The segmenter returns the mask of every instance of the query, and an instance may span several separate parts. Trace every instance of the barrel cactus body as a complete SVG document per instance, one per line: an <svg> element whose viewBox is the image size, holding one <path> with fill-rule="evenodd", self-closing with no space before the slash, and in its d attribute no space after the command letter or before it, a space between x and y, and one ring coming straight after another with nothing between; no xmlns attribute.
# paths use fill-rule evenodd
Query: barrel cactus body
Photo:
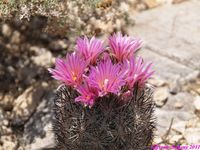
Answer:
<svg viewBox="0 0 200 150"><path fill-rule="evenodd" d="M55 114L54 129L57 139L57 149L60 150L139 150L148 149L151 144L155 126L153 114L154 106L152 99L152 88L148 87L147 80L151 77L154 72L152 69L152 63L146 62L145 63L141 57L136 57L135 53L141 46L141 39L133 38L120 34L114 34L108 38L108 46L103 41L92 37L90 40L88 37L78 38L75 49L77 49L71 54L67 54L65 59L57 58L56 61L55 68L50 68L49 71L55 79L60 81L64 84L57 90L57 94L55 100Z"/></svg>
<svg viewBox="0 0 200 150"><path fill-rule="evenodd" d="M126 102L122 101L119 96L111 94L98 99L92 108L86 107L82 105L75 102L74 99L78 93L71 88L66 86L62 86L57 92L55 100L55 116L54 129L57 139L57 149L64 150L142 150L149 149L153 138L153 132L155 128L155 119L153 114L154 110L154 104L152 100L152 89L148 87L142 88L135 88L131 97L126 97Z"/></svg>

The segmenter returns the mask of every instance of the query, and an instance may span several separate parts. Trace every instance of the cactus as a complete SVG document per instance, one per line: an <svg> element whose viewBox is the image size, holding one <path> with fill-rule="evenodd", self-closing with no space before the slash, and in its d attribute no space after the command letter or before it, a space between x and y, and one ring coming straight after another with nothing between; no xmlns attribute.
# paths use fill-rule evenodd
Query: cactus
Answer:
<svg viewBox="0 0 200 150"><path fill-rule="evenodd" d="M129 98L128 97L125 103L124 100L120 100L119 96L112 94L99 98L92 108L84 107L83 105L79 104L74 101L75 97L77 97L77 92L71 88L67 86L62 86L57 92L55 99L55 114L54 129L57 139L57 149L62 150L78 150L80 149L87 150L139 150L148 149L152 142L153 136L153 132L155 128L155 119L153 114L154 110L154 104L152 100L152 88L147 87L143 88L135 88L133 92L133 96Z"/></svg>
<svg viewBox="0 0 200 150"><path fill-rule="evenodd" d="M155 128L155 120L153 115L154 109L154 104L152 100L152 89L146 82L151 76L155 72L151 70L152 63L143 62L141 57L135 59L135 52L140 48L142 43L140 39L132 38L120 33L108 37L109 43L106 49L104 45L104 42L94 37L90 39L86 37L80 38L77 39L76 50L74 53L67 55L65 59L56 59L55 69L50 68L49 71L55 79L63 82L63 85L58 89L55 101L55 113L54 130L58 141L56 149L63 150L105 150L137 150L148 149L152 142L153 135L153 131Z"/></svg>

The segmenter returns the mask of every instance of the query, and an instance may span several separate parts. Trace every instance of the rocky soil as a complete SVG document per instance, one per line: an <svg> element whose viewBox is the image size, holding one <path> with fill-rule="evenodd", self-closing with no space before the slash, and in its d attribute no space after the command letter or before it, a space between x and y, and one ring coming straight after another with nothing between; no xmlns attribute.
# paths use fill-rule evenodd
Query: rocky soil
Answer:
<svg viewBox="0 0 200 150"><path fill-rule="evenodd" d="M129 34L141 37L144 41L144 45L143 50L139 52L145 59L153 62L156 75L151 81L156 87L154 97L157 107L155 112L157 119L157 128L155 142L166 145L196 145L200 143L200 120L199 115L200 91L200 63L199 38L200 34L199 29L199 25L200 15L199 17L200 10L199 8L200 4L199 0L190 0L192 1L187 1L174 5L166 5L140 13L135 18L135 25L129 29Z"/></svg>
<svg viewBox="0 0 200 150"><path fill-rule="evenodd" d="M30 21L22 21L15 20L1 22L0 29L0 122L0 150L32 150L51 149L55 146L54 135L52 130L53 110L53 100L55 91L59 84L52 79L46 69L53 66L56 57L64 56L68 50L72 50L73 44L75 37L59 36L46 31L49 19L45 16L37 15L34 17L30 17ZM188 41L183 39L185 35L180 35L175 37L170 41L170 33L166 33L162 31L158 33L155 31L156 27L142 26L143 20L132 18L135 22L123 32L139 36L145 40L147 44L141 53L148 59L154 61L157 74L150 82L155 88L154 98L156 105L156 114L158 126L154 143L166 145L193 144L200 144L200 74L197 68L199 64L195 61L187 61L187 57L183 57L180 55L174 55L181 49L186 55L189 48ZM122 10L129 10L130 16L135 15L135 10L145 10L149 8L153 8L165 3L170 3L166 0L160 1L152 0L147 0L137 3L132 0L128 0L120 5ZM108 23L110 15L104 23L96 20L94 22L98 26L104 27L102 34L112 32L116 30L121 30L121 24L124 28L128 27L122 22L118 27ZM160 7L158 11L155 9L145 11L139 18L144 18L147 24L152 25L147 20L156 20L152 14L162 12L165 8ZM170 51L174 46L177 50L173 56L166 54L165 48ZM161 37L167 39L169 43L172 42L171 47L167 47L164 43L160 42ZM158 26L163 26L162 19L156 22ZM194 47L198 47L197 37L193 42ZM180 45L185 44L183 48L176 45L175 41L180 42ZM182 3L188 7L194 1ZM170 2L177 3L183 0L175 0ZM134 12L129 9L134 7ZM151 14L146 16L146 12ZM165 10L162 15L165 16ZM92 27L88 33L91 33ZM108 29L112 26L112 30ZM178 4L175 7L179 8ZM184 22L182 19L180 23ZM149 36L146 36L147 32Z"/></svg>
<svg viewBox="0 0 200 150"><path fill-rule="evenodd" d="M200 103L200 95L199 91L200 87L200 72L192 77L191 81L185 81L185 83L175 83L165 82L165 80L162 80L158 77L154 77L156 78L150 80L150 83L156 87L154 95L154 99L157 107L155 114L157 118L157 127L156 136L154 140L154 144L167 145L187 145L198 144L200 141L199 133L200 125L199 109Z"/></svg>
<svg viewBox="0 0 200 150"><path fill-rule="evenodd" d="M0 41L0 54L1 52L0 61L0 106L0 149L4 150L27 149L38 149L37 146L41 146L43 148L53 147L54 145L52 126L52 122L53 114L52 114L54 91L58 85L50 78L47 68L53 66L55 59L58 55L62 55L62 53L66 53L67 44L66 39L58 39L43 32L42 30L45 25L44 18L42 20L39 16L34 18L29 22L5 22L1 24Z"/></svg>

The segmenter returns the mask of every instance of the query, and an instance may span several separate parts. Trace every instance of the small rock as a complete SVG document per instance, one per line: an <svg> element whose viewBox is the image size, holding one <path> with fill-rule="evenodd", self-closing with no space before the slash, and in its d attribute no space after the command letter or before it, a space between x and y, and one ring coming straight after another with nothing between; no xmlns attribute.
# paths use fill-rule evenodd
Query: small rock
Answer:
<svg viewBox="0 0 200 150"><path fill-rule="evenodd" d="M29 118L36 108L42 97L44 93L44 89L41 87L34 87L32 86L27 89L26 89L24 93L23 93L15 100L14 105L13 112L12 110L13 116L13 124L21 125L22 124Z"/></svg>
<svg viewBox="0 0 200 150"><path fill-rule="evenodd" d="M162 142L163 141L161 137L155 137L153 142L154 144L158 144Z"/></svg>
<svg viewBox="0 0 200 150"><path fill-rule="evenodd" d="M17 140L15 136L13 135L9 135L11 136L2 136L0 140L1 140L2 145L2 149L5 150L15 150L17 147Z"/></svg>
<svg viewBox="0 0 200 150"><path fill-rule="evenodd" d="M181 101L176 101L178 102L175 102L174 107L178 109L182 108L183 107L183 103L179 102Z"/></svg>
<svg viewBox="0 0 200 150"><path fill-rule="evenodd" d="M166 81L163 80L157 77L156 77L149 79L148 83L149 83L157 87L159 87L167 85Z"/></svg>
<svg viewBox="0 0 200 150"><path fill-rule="evenodd" d="M175 144L180 141L183 137L183 135L173 135L169 140L170 144Z"/></svg>
<svg viewBox="0 0 200 150"><path fill-rule="evenodd" d="M54 95L51 90L51 92L46 92L44 96L43 95L42 100L37 107L37 108L34 113L31 117L26 123L24 127L23 139L26 141L26 145L30 145L29 146L33 144L36 146L45 146L45 144L49 145L47 144L49 143L45 143L42 145L37 145L38 143L39 142L46 139L47 138L51 136L54 136L54 134L52 126L53 122L52 124L54 113L53 109L54 107L54 101L53 99ZM51 142L53 141L48 141ZM31 148L26 148L29 149ZM38 142L36 142L37 140Z"/></svg>
<svg viewBox="0 0 200 150"><path fill-rule="evenodd" d="M199 95L200 93L200 88L199 88L196 90Z"/></svg>
<svg viewBox="0 0 200 150"><path fill-rule="evenodd" d="M66 49L68 47L67 40L55 40L57 41L52 41L49 46L51 48L49 49L55 50L59 50Z"/></svg>
<svg viewBox="0 0 200 150"><path fill-rule="evenodd" d="M175 110L180 109L180 108L185 111L190 112L194 109L193 105L194 97L193 95L187 92L180 92L175 95L170 95L168 99L168 103L165 106L165 108L172 110L172 109Z"/></svg>
<svg viewBox="0 0 200 150"><path fill-rule="evenodd" d="M13 44L20 44L21 40L21 35L19 31L14 31L12 37L11 36L11 41L9 41Z"/></svg>
<svg viewBox="0 0 200 150"><path fill-rule="evenodd" d="M0 106L0 125L1 125L4 118L4 116L2 108Z"/></svg>
<svg viewBox="0 0 200 150"><path fill-rule="evenodd" d="M172 4L173 2L173 4L177 4L181 3L185 1L188 1L186 0L173 0Z"/></svg>
<svg viewBox="0 0 200 150"><path fill-rule="evenodd" d="M6 126L10 125L9 124L8 120L4 119L3 121L3 125Z"/></svg>
<svg viewBox="0 0 200 150"><path fill-rule="evenodd" d="M196 117L197 118L193 118L187 121L186 126L186 128L200 128L200 119Z"/></svg>
<svg viewBox="0 0 200 150"><path fill-rule="evenodd" d="M184 133L187 121L178 121L172 125L172 130L173 128L176 132L183 133Z"/></svg>
<svg viewBox="0 0 200 150"><path fill-rule="evenodd" d="M2 27L2 32L5 37L10 37L12 33L12 30L8 24L3 24Z"/></svg>
<svg viewBox="0 0 200 150"><path fill-rule="evenodd" d="M136 10L138 11L142 11L147 9L147 6L142 3L136 5Z"/></svg>
<svg viewBox="0 0 200 150"><path fill-rule="evenodd" d="M7 122L5 121L6 120L6 117L2 109L1 109L1 107L0 107L0 138L2 136L2 134L7 133L7 127L6 127L7 126ZM5 126L6 125L6 126Z"/></svg>
<svg viewBox="0 0 200 150"><path fill-rule="evenodd" d="M3 95L0 99L0 105L4 110L8 111L12 109L13 108L14 98L11 94L7 93L9 94Z"/></svg>
<svg viewBox="0 0 200 150"><path fill-rule="evenodd" d="M46 88L50 85L46 82L44 81L41 83L42 87Z"/></svg>
<svg viewBox="0 0 200 150"><path fill-rule="evenodd" d="M0 133L3 135L7 135L12 133L13 132L11 128L8 127L3 125L3 126L0 127Z"/></svg>
<svg viewBox="0 0 200 150"><path fill-rule="evenodd" d="M158 0L146 0L144 1L145 3L148 7L149 9L150 7L150 9L158 6L159 5Z"/></svg>
<svg viewBox="0 0 200 150"><path fill-rule="evenodd" d="M43 138L39 138L39 137L35 139L35 142L30 145L27 146L27 149L32 150L37 150L50 149L54 148L56 145L55 141L54 137L55 138L53 134L49 134Z"/></svg>
<svg viewBox="0 0 200 150"><path fill-rule="evenodd" d="M41 139L42 138L37 138L35 139L35 143L31 144L31 150L37 150L41 149L41 150L45 148L50 148L48 149L53 148L56 146L55 140L55 136L53 132L52 132L53 130L51 126L50 129L48 125L48 127L46 126L45 125L44 130L46 130L46 134L47 133L45 137ZM46 127L47 129L47 130L45 129Z"/></svg>
<svg viewBox="0 0 200 150"><path fill-rule="evenodd" d="M167 102L169 92L168 94L168 88L166 87L160 87L162 88L158 88L155 90L153 98L154 98L156 105L156 106L161 107Z"/></svg>
<svg viewBox="0 0 200 150"><path fill-rule="evenodd" d="M197 96L195 99L194 104L195 109L195 113L199 118L200 116L200 96Z"/></svg>
<svg viewBox="0 0 200 150"><path fill-rule="evenodd" d="M121 12L122 11L125 10L127 12L130 10L130 6L126 3L125 2L121 2L120 7Z"/></svg>
<svg viewBox="0 0 200 150"><path fill-rule="evenodd" d="M196 122L195 126L198 128L200 128L200 118L196 118Z"/></svg>
<svg viewBox="0 0 200 150"><path fill-rule="evenodd" d="M181 109L179 110L168 110L170 109L165 110L164 108L156 108L155 111L155 115L157 118L157 131L158 135L164 135L166 133L166 129L168 129L173 118L173 123L172 128L180 132L178 132L178 133L186 131L185 130L186 121L194 117L196 117L195 114L191 113L188 112Z"/></svg>
<svg viewBox="0 0 200 150"><path fill-rule="evenodd" d="M9 72L12 73L16 72L15 71L14 67L13 66L9 66L7 67Z"/></svg>
<svg viewBox="0 0 200 150"><path fill-rule="evenodd" d="M169 92L172 94L176 94L181 91L181 87L180 83L176 80L176 81L170 84L169 88Z"/></svg>
<svg viewBox="0 0 200 150"><path fill-rule="evenodd" d="M200 128L190 128L186 129L186 130L184 134L184 136L186 140L188 143L189 144L195 144L200 143L200 135L199 137L200 133Z"/></svg>
<svg viewBox="0 0 200 150"><path fill-rule="evenodd" d="M35 48L30 49L36 52L36 56L32 56L31 59L35 64L41 66L46 67L50 67L53 63L54 65L55 59L52 54L51 52L44 48L39 48L33 47Z"/></svg>
<svg viewBox="0 0 200 150"><path fill-rule="evenodd" d="M194 104L195 110L200 111L200 96L197 96L195 99Z"/></svg>
<svg viewBox="0 0 200 150"><path fill-rule="evenodd" d="M193 128L194 127L194 123L195 123L193 119L189 119L191 120L188 120L185 127L188 128Z"/></svg>
<svg viewBox="0 0 200 150"><path fill-rule="evenodd" d="M189 83L195 82L195 81L200 75L200 71L194 71L194 72L185 77L186 82L191 82Z"/></svg>

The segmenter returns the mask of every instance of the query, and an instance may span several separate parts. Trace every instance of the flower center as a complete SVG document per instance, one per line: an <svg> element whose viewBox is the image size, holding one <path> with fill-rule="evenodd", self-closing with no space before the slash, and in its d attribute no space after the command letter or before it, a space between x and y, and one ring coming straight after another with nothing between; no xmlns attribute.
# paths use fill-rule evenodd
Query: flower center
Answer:
<svg viewBox="0 0 200 150"><path fill-rule="evenodd" d="M106 78L104 81L104 86L106 86L107 85L109 80Z"/></svg>
<svg viewBox="0 0 200 150"><path fill-rule="evenodd" d="M75 81L77 80L77 76L73 71L72 73L72 80Z"/></svg>
<svg viewBox="0 0 200 150"><path fill-rule="evenodd" d="M89 95L87 95L86 98L88 100L92 97Z"/></svg>
<svg viewBox="0 0 200 150"><path fill-rule="evenodd" d="M78 76L74 76L72 77L73 81L76 81L77 77Z"/></svg>
<svg viewBox="0 0 200 150"><path fill-rule="evenodd" d="M107 87L108 83L109 80L107 78L103 80L100 84L100 88L104 90L106 90L106 85Z"/></svg>

